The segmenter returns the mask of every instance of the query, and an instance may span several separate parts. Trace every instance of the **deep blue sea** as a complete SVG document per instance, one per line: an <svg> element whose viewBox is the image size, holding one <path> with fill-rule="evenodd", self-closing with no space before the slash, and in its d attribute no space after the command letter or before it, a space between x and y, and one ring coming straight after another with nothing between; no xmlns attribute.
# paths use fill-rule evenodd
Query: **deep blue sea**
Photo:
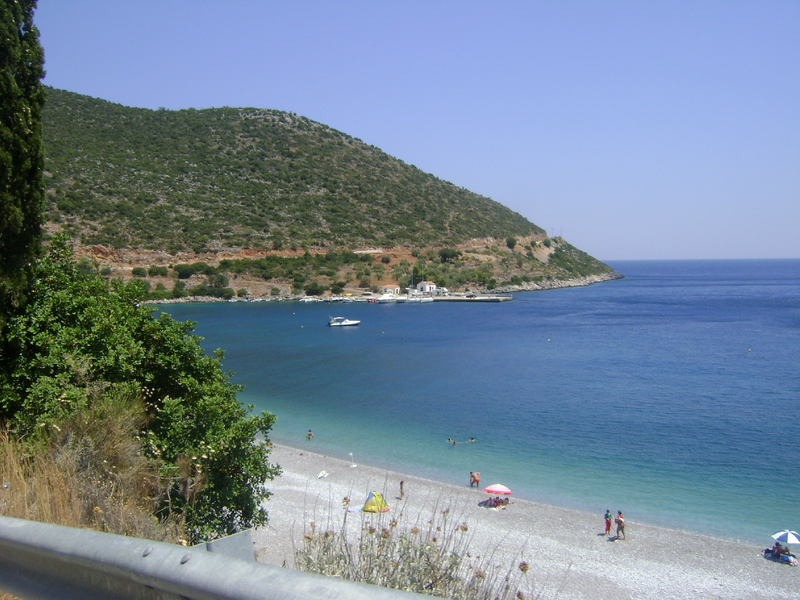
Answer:
<svg viewBox="0 0 800 600"><path fill-rule="evenodd" d="M615 261L610 264L627 278L586 287L515 294L513 302L490 304L341 304L288 302L174 305L162 308L180 320L193 320L207 350L226 349L225 368L235 371L234 381L245 385L241 400L278 415L273 440L372 465L467 486L469 471L481 471L483 482L508 484L518 497L598 513L622 508L631 522L641 521L765 545L774 531L800 528L800 260L711 261ZM357 328L326 328L329 315L363 320ZM316 433L312 443L304 439L308 428Z"/></svg>

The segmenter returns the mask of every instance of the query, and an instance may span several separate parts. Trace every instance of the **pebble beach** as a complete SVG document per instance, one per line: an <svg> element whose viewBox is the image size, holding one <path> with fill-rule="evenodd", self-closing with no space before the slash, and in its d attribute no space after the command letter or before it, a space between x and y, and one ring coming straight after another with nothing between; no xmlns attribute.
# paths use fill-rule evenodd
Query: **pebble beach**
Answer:
<svg viewBox="0 0 800 600"><path fill-rule="evenodd" d="M469 473L464 474L464 487L452 485L329 457L306 450L276 444L270 459L281 466L284 474L267 485L272 495L266 504L269 514L269 524L253 533L258 561L279 566L294 567L294 552L303 546L303 537L313 522L318 529L341 531L344 513L343 498L348 497L352 506L363 503L370 491L382 492L392 509L380 516L361 512L349 514L347 523L353 540L357 539L363 518L377 523L381 519L396 519L401 527L421 526L446 510L453 527L464 522L468 525L469 551L473 557L488 557L490 563L507 569L524 561L530 566L527 576L528 593L543 598L576 599L776 599L800 597L800 568L764 560L760 553L761 547L638 523L634 507L598 506L596 515L513 498L505 509L487 509L477 505L489 495L469 485ZM603 535L603 513L607 509L624 511L627 524L625 541ZM399 481L404 481L404 494L401 501ZM482 487L497 482L482 481Z"/></svg>

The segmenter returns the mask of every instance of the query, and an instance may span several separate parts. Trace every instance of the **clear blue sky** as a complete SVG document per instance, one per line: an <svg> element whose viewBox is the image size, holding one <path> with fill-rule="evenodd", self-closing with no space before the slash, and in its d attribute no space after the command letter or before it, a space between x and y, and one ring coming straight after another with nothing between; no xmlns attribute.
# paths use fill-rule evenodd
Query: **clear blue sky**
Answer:
<svg viewBox="0 0 800 600"><path fill-rule="evenodd" d="M739 258L800 258L800 2L712 1L443 1L91 0L41 0L35 18L46 54L46 84L130 106L156 108L250 106L291 111L341 130L443 179L496 200L600 259Z"/></svg>

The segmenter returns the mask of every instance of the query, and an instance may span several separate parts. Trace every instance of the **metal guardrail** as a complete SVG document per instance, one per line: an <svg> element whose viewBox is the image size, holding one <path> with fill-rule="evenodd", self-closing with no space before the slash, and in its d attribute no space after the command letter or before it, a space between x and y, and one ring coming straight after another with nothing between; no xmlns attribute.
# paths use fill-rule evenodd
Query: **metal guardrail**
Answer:
<svg viewBox="0 0 800 600"><path fill-rule="evenodd" d="M222 551L202 545L192 548L99 532L54 525L0 516L0 589L27 600L129 599L134 600L333 600L400 600L430 597L262 564L228 556Z"/></svg>

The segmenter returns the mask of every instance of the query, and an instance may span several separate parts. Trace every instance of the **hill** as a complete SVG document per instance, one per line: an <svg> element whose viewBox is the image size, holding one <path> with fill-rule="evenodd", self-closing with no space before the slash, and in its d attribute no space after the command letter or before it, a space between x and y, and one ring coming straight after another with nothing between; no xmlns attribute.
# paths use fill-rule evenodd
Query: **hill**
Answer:
<svg viewBox="0 0 800 600"><path fill-rule="evenodd" d="M174 290L175 266L202 263L193 282L217 289L227 288L227 275L234 274L241 289L316 293L323 289L370 288L388 281L400 282L427 277L448 288L518 286L533 282L612 274L612 269L556 237L550 241L544 230L497 202L430 175L348 135L293 113L255 108L153 110L128 107L49 87L43 118L45 144L46 226L49 233L66 232L96 267L124 278L139 275L161 284L161 292ZM378 248L377 252L354 258L347 250ZM364 264L380 253L381 264L374 268ZM157 266L158 280L142 269ZM328 254L328 262L309 259L321 254Z"/></svg>
<svg viewBox="0 0 800 600"><path fill-rule="evenodd" d="M292 113L254 108L219 108L200 110L152 110L127 107L50 87L44 113L49 219L62 222L86 244L178 251L190 249L200 251L227 248L282 248L287 242L312 246L405 245L454 245L472 238L526 236L544 233L542 229L497 202L441 180L339 131Z"/></svg>

